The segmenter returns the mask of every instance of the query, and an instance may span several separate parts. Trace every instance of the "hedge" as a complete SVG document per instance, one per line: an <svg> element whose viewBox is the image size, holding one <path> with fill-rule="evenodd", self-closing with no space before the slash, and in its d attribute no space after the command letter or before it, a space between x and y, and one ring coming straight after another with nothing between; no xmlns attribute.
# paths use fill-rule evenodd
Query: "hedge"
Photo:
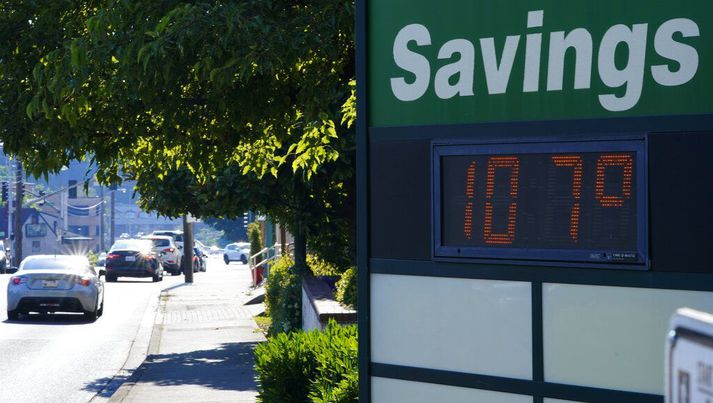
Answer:
<svg viewBox="0 0 713 403"><path fill-rule="evenodd" d="M266 286L266 295L265 300L266 308L266 312L270 317L272 321L268 334L273 335L301 328L301 277L293 272L294 261L287 255L278 259L270 265L269 276Z"/></svg>
<svg viewBox="0 0 713 403"><path fill-rule="evenodd" d="M288 402L345 403L358 401L358 381L357 330L356 326L340 326L331 320L324 331L315 330L307 332L299 331L278 334L255 348L255 368L257 376L259 394L258 399L262 402Z"/></svg>

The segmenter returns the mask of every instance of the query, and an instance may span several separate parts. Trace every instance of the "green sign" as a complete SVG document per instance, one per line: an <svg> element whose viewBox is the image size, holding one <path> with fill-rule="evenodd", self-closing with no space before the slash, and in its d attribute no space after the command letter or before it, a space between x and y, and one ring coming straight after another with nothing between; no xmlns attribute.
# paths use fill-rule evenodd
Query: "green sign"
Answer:
<svg viewBox="0 0 713 403"><path fill-rule="evenodd" d="M713 0L645 1L599 0L481 1L382 0L370 3L368 20L369 78L369 126L394 126L615 117L705 114L713 112Z"/></svg>

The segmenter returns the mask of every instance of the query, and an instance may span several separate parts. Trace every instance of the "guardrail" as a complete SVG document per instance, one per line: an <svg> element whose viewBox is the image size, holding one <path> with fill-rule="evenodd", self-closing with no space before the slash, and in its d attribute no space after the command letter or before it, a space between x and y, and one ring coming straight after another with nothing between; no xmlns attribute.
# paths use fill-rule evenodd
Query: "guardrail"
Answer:
<svg viewBox="0 0 713 403"><path fill-rule="evenodd" d="M282 249L280 244L276 244L272 246L264 248L255 254L249 257L248 263L251 273L253 283L252 286L256 288L259 282L258 268L262 267L263 270L269 267L268 263L282 256ZM287 254L292 255L293 244L287 244ZM267 277L267 273L265 272L262 277ZM259 262L256 262L258 258L262 258ZM261 257L266 256L265 258Z"/></svg>

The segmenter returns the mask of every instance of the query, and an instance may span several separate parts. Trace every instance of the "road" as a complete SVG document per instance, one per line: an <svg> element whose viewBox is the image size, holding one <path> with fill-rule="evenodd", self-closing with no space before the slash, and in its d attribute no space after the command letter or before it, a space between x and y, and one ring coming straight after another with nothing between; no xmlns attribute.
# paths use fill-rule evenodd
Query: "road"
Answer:
<svg viewBox="0 0 713 403"><path fill-rule="evenodd" d="M145 314L153 325L152 314L155 310L161 290L183 282L183 276L165 276L162 282L152 283L150 279L120 278L118 283L106 283L105 306L104 315L93 323L83 322L81 315L57 313L53 315L24 317L19 321L8 322L6 315L6 286L11 275L0 273L0 402L87 402L104 390L112 379L124 366ZM195 273L196 281L200 281L200 276L209 275L212 266L223 264L219 259L210 259L207 273ZM150 333L142 332L141 337L149 338Z"/></svg>

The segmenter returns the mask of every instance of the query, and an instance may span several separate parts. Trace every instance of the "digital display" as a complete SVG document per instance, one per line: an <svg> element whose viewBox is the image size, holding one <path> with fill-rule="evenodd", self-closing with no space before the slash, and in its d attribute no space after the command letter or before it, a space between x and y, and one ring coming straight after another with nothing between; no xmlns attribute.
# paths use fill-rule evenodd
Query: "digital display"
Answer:
<svg viewBox="0 0 713 403"><path fill-rule="evenodd" d="M439 146L435 148L436 188L436 256L497 258L640 264L644 262L646 251L643 146L641 142L620 142L545 143L471 146Z"/></svg>

